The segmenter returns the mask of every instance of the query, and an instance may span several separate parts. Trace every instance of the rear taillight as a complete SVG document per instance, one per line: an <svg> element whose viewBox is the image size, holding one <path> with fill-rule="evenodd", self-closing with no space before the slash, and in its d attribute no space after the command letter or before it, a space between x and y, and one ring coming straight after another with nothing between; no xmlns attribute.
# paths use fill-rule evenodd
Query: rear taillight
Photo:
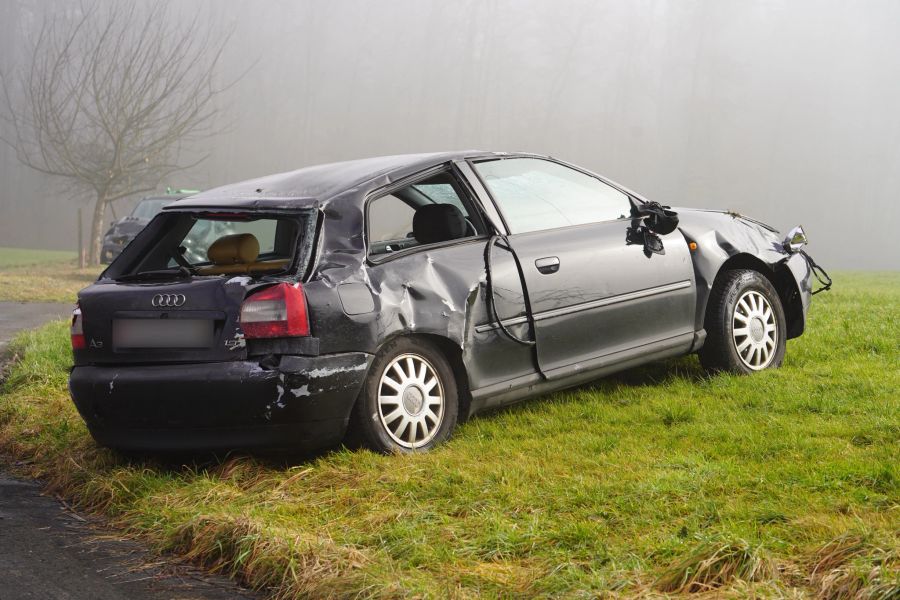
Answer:
<svg viewBox="0 0 900 600"><path fill-rule="evenodd" d="M83 318L79 303L76 306L73 312L70 331L71 335L71 344L73 350L80 350L86 348L86 342L83 330Z"/></svg>
<svg viewBox="0 0 900 600"><path fill-rule="evenodd" d="M240 321L245 337L249 339L258 338L309 336L309 321L305 298L301 285L281 283L258 292L247 298L242 305Z"/></svg>

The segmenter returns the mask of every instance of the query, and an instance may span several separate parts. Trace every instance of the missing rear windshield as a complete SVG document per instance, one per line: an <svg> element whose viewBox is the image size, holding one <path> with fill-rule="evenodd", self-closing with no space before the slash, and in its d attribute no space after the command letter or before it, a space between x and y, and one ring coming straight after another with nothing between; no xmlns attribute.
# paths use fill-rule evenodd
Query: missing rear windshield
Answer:
<svg viewBox="0 0 900 600"><path fill-rule="evenodd" d="M286 216L249 213L181 212L164 213L155 218L123 252L104 273L104 277L120 280L137 279L163 279L179 277L248 275L253 276L273 275L295 272L307 263L314 215L310 210L301 214Z"/></svg>

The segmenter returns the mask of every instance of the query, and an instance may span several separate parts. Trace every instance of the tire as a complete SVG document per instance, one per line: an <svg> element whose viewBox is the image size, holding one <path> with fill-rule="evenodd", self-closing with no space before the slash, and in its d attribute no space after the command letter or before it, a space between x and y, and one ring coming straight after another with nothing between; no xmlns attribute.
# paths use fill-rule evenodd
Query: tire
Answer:
<svg viewBox="0 0 900 600"><path fill-rule="evenodd" d="M448 439L456 425L458 414L458 387L452 368L440 350L429 342L416 338L398 338L387 343L375 358L370 368L351 417L350 439L377 452L388 453L396 452L404 453L428 450Z"/></svg>
<svg viewBox="0 0 900 600"><path fill-rule="evenodd" d="M699 352L700 362L705 369L712 372L724 371L739 374L748 374L770 368L780 368L784 358L786 343L786 322L784 312L779 296L769 280L762 274L754 270L740 269L725 272L716 282L710 295L706 313L705 326L707 334L706 342Z"/></svg>

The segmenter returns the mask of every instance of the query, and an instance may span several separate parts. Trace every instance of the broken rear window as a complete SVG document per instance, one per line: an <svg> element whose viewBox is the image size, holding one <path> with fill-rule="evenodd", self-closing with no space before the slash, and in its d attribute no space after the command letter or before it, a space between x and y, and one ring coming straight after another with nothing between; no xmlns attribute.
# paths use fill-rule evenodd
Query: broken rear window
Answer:
<svg viewBox="0 0 900 600"><path fill-rule="evenodd" d="M162 214L152 221L148 226L109 268L104 276L115 279L132 278L161 278L194 275L208 276L221 275L257 275L281 273L291 269L296 255L309 260L303 251L308 246L305 242L312 237L310 225L315 219L309 210L301 214L288 216L250 213L209 213L175 212Z"/></svg>

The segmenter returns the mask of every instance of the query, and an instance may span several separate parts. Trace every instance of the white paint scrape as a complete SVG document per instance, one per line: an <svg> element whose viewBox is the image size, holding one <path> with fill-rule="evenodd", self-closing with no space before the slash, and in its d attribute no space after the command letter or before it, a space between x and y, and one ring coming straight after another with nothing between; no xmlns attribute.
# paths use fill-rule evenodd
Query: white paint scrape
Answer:
<svg viewBox="0 0 900 600"><path fill-rule="evenodd" d="M238 285L245 286L252 282L252 278L245 276L238 276L230 279L225 283L227 284L234 285Z"/></svg>
<svg viewBox="0 0 900 600"><path fill-rule="evenodd" d="M311 395L309 389L308 384L305 384L300 387L290 390L292 394L296 397L302 397Z"/></svg>
<svg viewBox="0 0 900 600"><path fill-rule="evenodd" d="M363 363L352 367L343 367L327 368L323 367L314 369L308 372L307 374L309 378L315 378L326 377L341 373L364 370L367 364Z"/></svg>

